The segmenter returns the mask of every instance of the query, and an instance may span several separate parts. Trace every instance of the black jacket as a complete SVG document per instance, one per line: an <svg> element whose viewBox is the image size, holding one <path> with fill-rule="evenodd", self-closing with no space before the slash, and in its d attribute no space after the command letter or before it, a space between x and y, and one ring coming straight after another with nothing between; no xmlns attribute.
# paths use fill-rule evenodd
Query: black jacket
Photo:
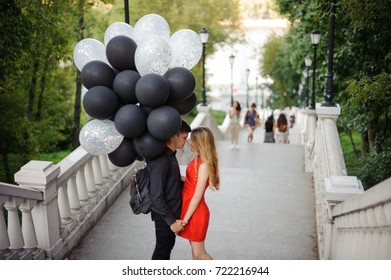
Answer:
<svg viewBox="0 0 391 280"><path fill-rule="evenodd" d="M163 153L158 158L147 160L147 167L150 174L150 191L153 209L151 215L152 220L156 220L158 216L165 220L168 225L174 224L175 220L180 218L180 214L182 205L182 184L179 166L176 156L176 152L166 147Z"/></svg>

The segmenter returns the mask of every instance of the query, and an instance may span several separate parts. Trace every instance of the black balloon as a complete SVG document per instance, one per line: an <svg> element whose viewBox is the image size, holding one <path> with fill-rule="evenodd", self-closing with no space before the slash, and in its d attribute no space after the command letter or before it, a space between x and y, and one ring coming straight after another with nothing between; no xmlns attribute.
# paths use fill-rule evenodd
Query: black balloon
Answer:
<svg viewBox="0 0 391 280"><path fill-rule="evenodd" d="M138 103L138 101L135 94L135 88L138 81L141 77L140 74L134 71L130 70L124 70L117 74L114 80L113 84L113 88L120 100L123 104L134 104Z"/></svg>
<svg viewBox="0 0 391 280"><path fill-rule="evenodd" d="M133 140L129 138L124 138L121 144L112 152L108 154L108 157L111 162L115 165L119 167L123 167L127 166L131 164L136 160L137 156L138 156L133 147Z"/></svg>
<svg viewBox="0 0 391 280"><path fill-rule="evenodd" d="M146 115L147 118L149 114L153 109L154 108L143 106L141 105L140 107L144 112Z"/></svg>
<svg viewBox="0 0 391 280"><path fill-rule="evenodd" d="M170 99L175 100L182 100L188 97L192 94L194 90L196 85L196 81L194 76L191 71L183 67L175 67L168 70L163 76L168 80L170 88Z"/></svg>
<svg viewBox="0 0 391 280"><path fill-rule="evenodd" d="M169 94L169 90L170 90L168 81L163 77L157 74L147 74L141 77L138 81L136 87L136 96L141 105L154 108L160 106L164 104L168 98Z"/></svg>
<svg viewBox="0 0 391 280"><path fill-rule="evenodd" d="M190 96L182 100L178 100L178 101L169 99L166 104L176 109L180 115L184 115L188 114L193 111L197 104L197 97L195 93L193 92Z"/></svg>
<svg viewBox="0 0 391 280"><path fill-rule="evenodd" d="M89 89L95 86L104 86L108 88L112 89L115 76L113 69L108 65L101 61L96 60L88 62L82 69L81 74L81 81L84 86Z"/></svg>
<svg viewBox="0 0 391 280"><path fill-rule="evenodd" d="M136 70L134 59L134 56L137 46L133 39L129 38L130 37L119 35L121 36L116 36L112 38L109 42L106 47L106 56L111 65L116 69L120 71L127 70Z"/></svg>
<svg viewBox="0 0 391 280"><path fill-rule="evenodd" d="M175 135L180 129L182 121L180 115L177 110L172 107L167 105L162 106L157 108L151 111L148 117L147 122L147 126L149 131L155 138L163 140L167 140L171 137Z"/></svg>
<svg viewBox="0 0 391 280"><path fill-rule="evenodd" d="M85 95L83 99L83 106L87 114L93 118L102 120L105 119L109 119L115 115L120 106L120 103L115 93L110 89L106 87L100 86L95 86L88 90Z"/></svg>
<svg viewBox="0 0 391 280"><path fill-rule="evenodd" d="M137 137L143 134L146 129L147 119L145 113L138 105L129 104L121 107L118 111L115 116L114 121L115 126L119 133L126 137L132 138Z"/></svg>
<svg viewBox="0 0 391 280"><path fill-rule="evenodd" d="M149 159L150 158L154 158L158 156L164 151L165 147L165 141L164 141L157 139L151 135L147 130L142 136L133 139L133 145L134 149L139 156Z"/></svg>

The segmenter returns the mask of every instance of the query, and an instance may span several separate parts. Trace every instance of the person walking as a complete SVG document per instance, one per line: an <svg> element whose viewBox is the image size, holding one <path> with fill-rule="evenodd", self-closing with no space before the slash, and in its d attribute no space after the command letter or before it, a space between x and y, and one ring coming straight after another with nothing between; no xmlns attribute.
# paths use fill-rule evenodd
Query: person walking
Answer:
<svg viewBox="0 0 391 280"><path fill-rule="evenodd" d="M182 205L182 189L183 183L181 176L178 162L176 156L176 149L182 149L187 142L188 134L191 130L190 126L183 120L182 125L179 132L170 138L167 142L164 152L156 158L152 159L147 159L147 166L150 176L150 192L152 203L151 219L155 224L155 230L156 242L152 257L152 260L169 260L173 248L175 244L176 235L183 227L185 223L179 219Z"/></svg>
<svg viewBox="0 0 391 280"><path fill-rule="evenodd" d="M182 198L183 202L181 215L180 219L185 223L183 230L179 232L179 236L189 240L192 252L192 256L194 260L210 260L213 258L206 252L205 245L205 241L209 223L210 214L209 209L205 201L204 196L206 190L208 186L213 189L218 190L220 184L217 152L214 137L210 129L205 127L197 127L192 132L189 144L194 155L194 157L187 167L186 172L186 178L182 193Z"/></svg>
<svg viewBox="0 0 391 280"><path fill-rule="evenodd" d="M233 106L230 109L228 115L230 119L230 127L231 145L232 143L231 149L239 149L238 144L240 126L239 124L241 109L240 103L236 100L233 102Z"/></svg>
<svg viewBox="0 0 391 280"><path fill-rule="evenodd" d="M256 111L255 110L256 106L255 103L252 103L248 111L246 112L244 120L244 126L248 132L248 136L247 141L251 143L253 140L253 134L256 128L259 124L259 117Z"/></svg>
<svg viewBox="0 0 391 280"><path fill-rule="evenodd" d="M281 113L278 118L275 132L275 139L276 143L280 143L287 144L289 143L289 137L288 139L289 133L288 122L286 117L284 113Z"/></svg>

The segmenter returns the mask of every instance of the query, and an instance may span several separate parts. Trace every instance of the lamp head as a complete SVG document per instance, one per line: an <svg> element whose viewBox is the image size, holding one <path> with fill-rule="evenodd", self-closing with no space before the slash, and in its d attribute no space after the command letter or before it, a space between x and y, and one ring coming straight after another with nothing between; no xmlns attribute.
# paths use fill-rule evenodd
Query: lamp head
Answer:
<svg viewBox="0 0 391 280"><path fill-rule="evenodd" d="M232 66L234 62L235 57L232 53L229 57L229 61L231 65Z"/></svg>
<svg viewBox="0 0 391 280"><path fill-rule="evenodd" d="M305 63L306 67L310 67L312 65L312 61L308 55L305 57Z"/></svg>
<svg viewBox="0 0 391 280"><path fill-rule="evenodd" d="M311 41L312 45L314 45L315 46L319 44L320 40L320 33L318 31L314 30L313 30L310 35L311 37Z"/></svg>
<svg viewBox="0 0 391 280"><path fill-rule="evenodd" d="M199 35L202 43L205 44L208 42L209 34L206 28L204 27L199 31Z"/></svg>

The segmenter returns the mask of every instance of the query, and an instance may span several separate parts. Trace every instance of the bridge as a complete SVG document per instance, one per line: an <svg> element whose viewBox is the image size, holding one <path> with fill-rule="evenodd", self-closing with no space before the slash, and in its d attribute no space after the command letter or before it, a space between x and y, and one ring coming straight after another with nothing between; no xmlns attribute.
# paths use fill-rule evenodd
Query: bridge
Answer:
<svg viewBox="0 0 391 280"><path fill-rule="evenodd" d="M307 259L391 259L391 178L366 191L362 187L360 180L347 174L337 130L336 121L340 113L340 107L326 108L317 105L316 110L289 109L296 114L296 124L290 132L290 144L263 144L263 129L257 129L253 143L247 143L245 132L240 133L240 150L230 150L227 119L219 127L210 115L210 107L201 105L191 127L206 126L212 129L217 141L221 176L221 190L217 192L207 191L206 199L211 211L211 219L206 244L207 250L216 259ZM7 209L7 217L0 215L0 259L9 260L42 259L133 259L137 260L150 259L154 242L154 228L149 216L132 214L128 204L129 196L127 188L135 169L141 162L136 162L125 168L119 168L111 164L106 156L93 156L78 148L57 164L40 161L30 161L15 174L16 185L0 183L0 209ZM192 259L188 242L178 238L172 255L172 259ZM185 149L176 153L183 173L191 157L189 150ZM261 116L266 117L270 112L264 111Z"/></svg>

